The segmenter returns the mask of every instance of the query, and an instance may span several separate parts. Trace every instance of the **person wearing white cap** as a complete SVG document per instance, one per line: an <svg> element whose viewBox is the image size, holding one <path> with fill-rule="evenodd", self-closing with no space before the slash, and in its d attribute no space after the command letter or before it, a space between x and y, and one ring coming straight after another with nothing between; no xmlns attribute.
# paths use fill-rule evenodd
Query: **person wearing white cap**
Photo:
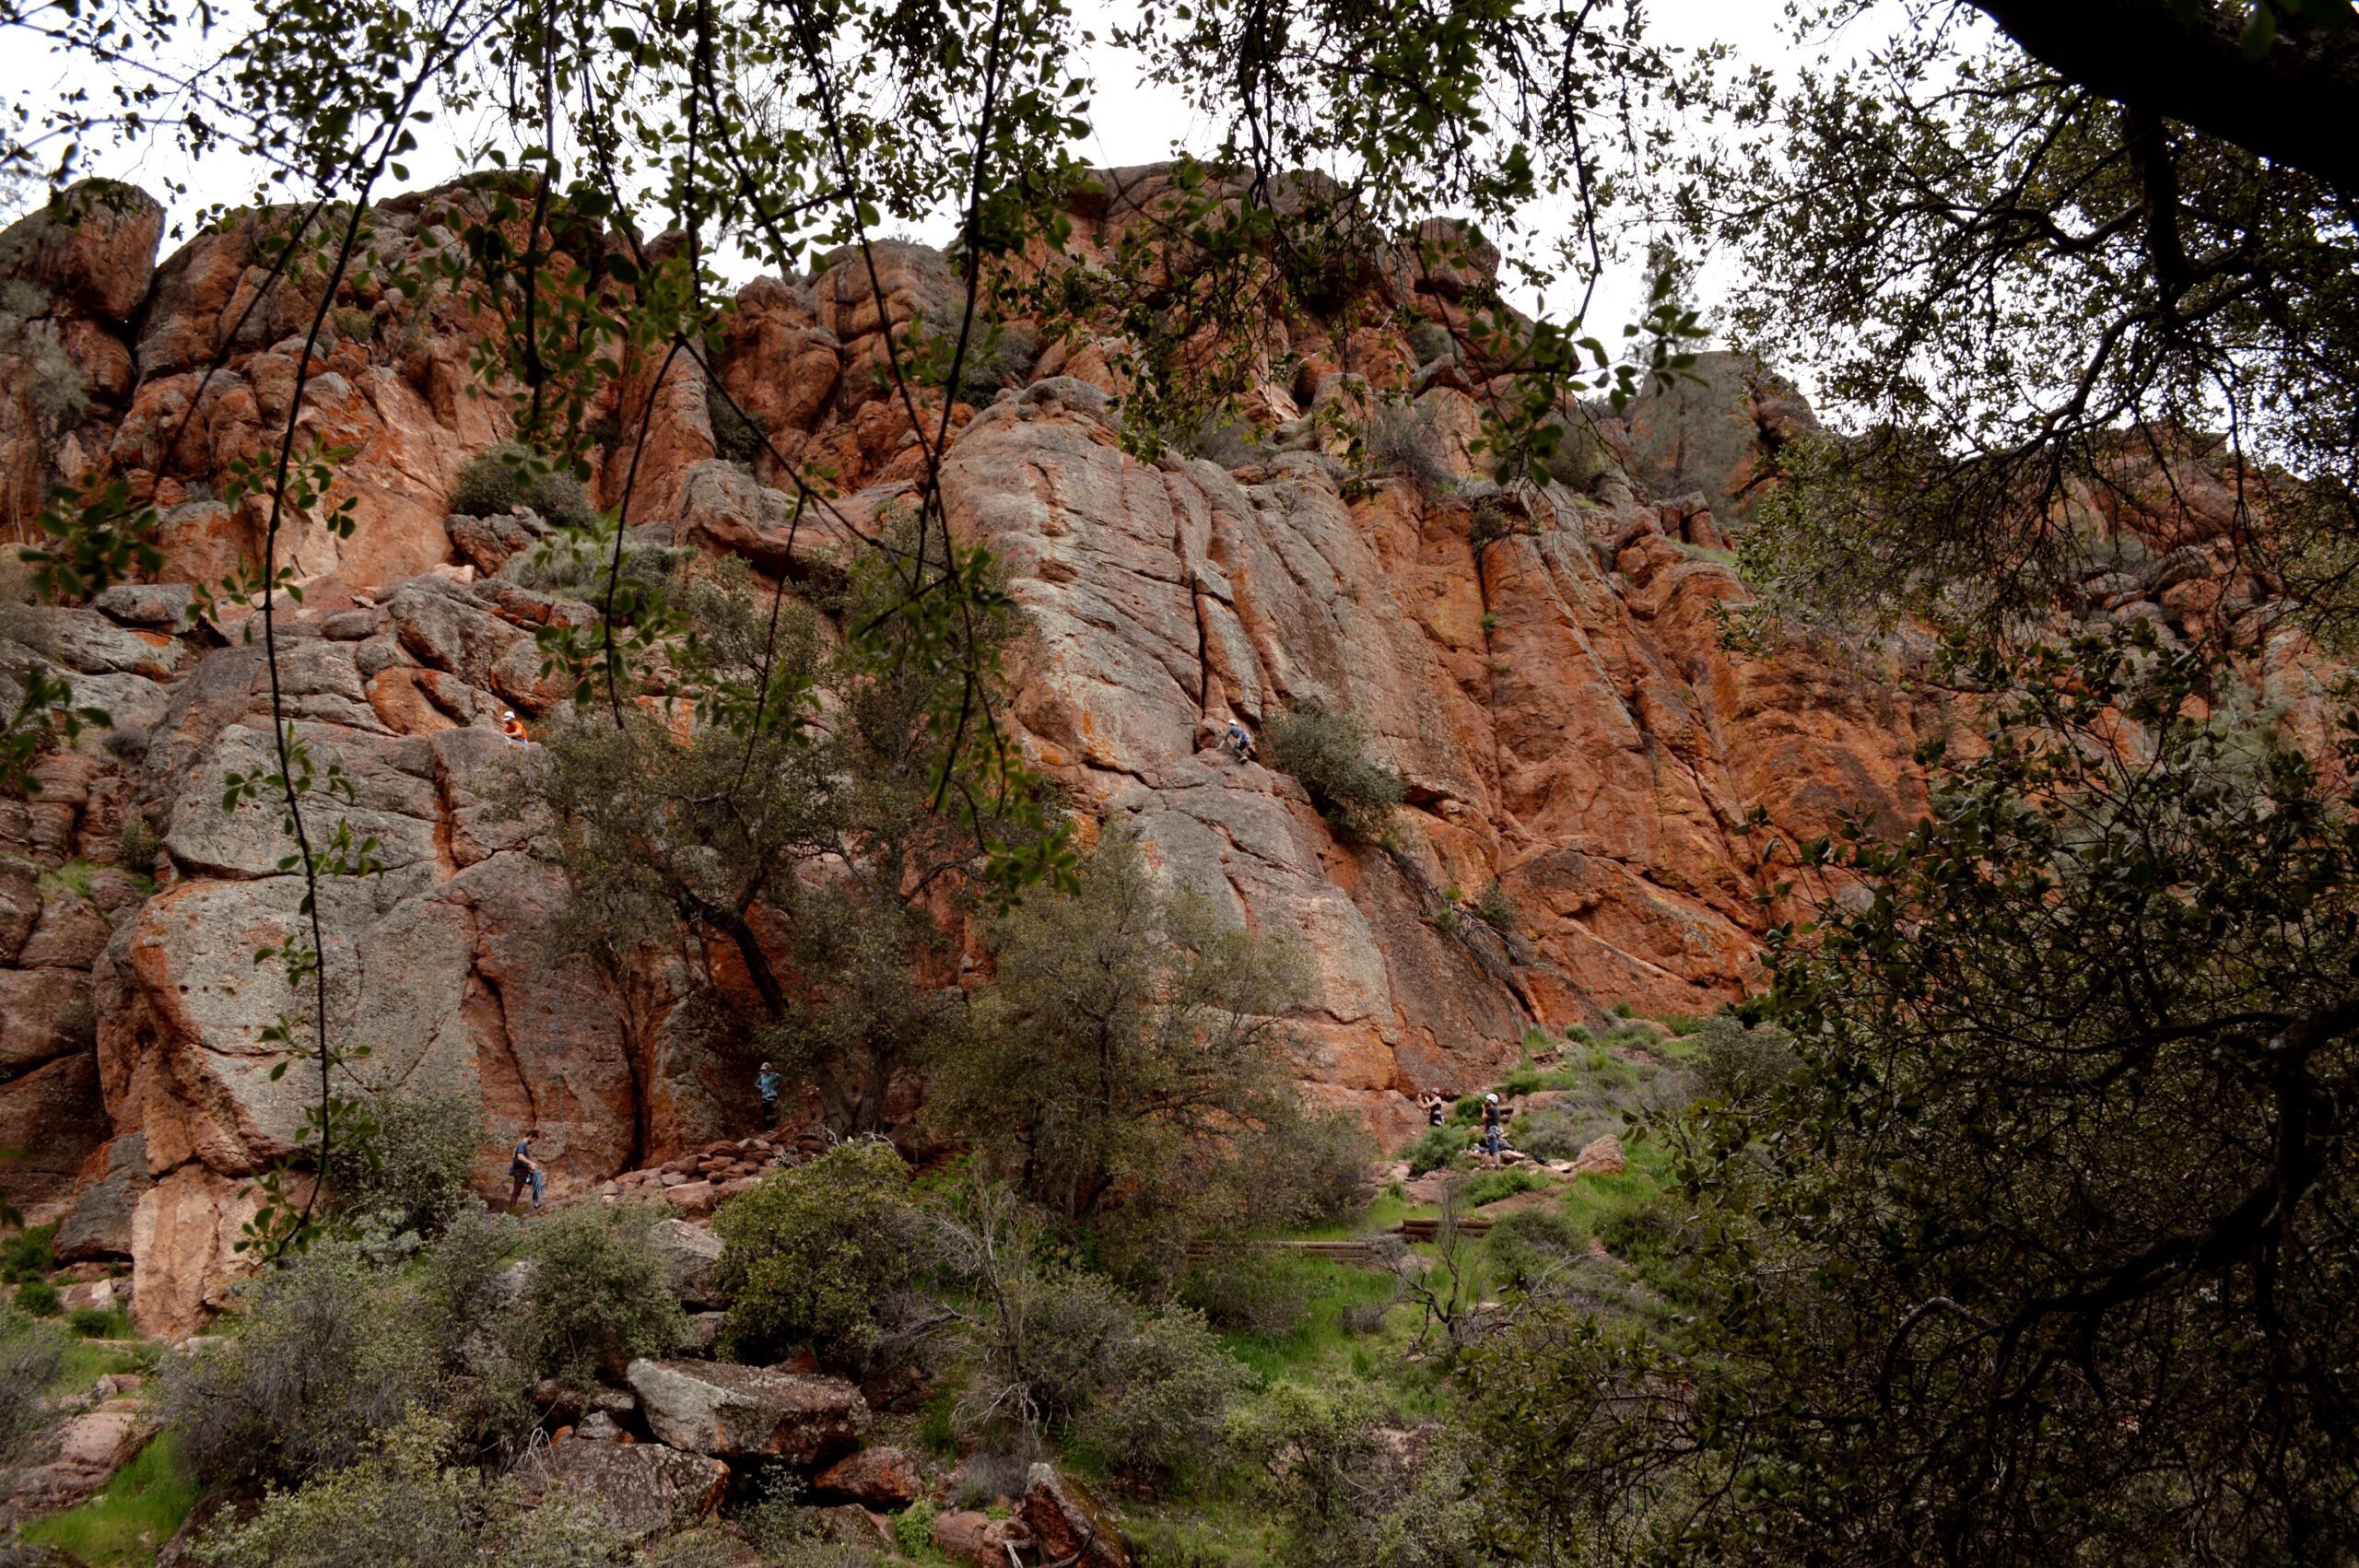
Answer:
<svg viewBox="0 0 2359 1568"><path fill-rule="evenodd" d="M1482 1114L1483 1146L1486 1154L1495 1159L1498 1156L1504 1144L1503 1130L1504 1111L1496 1093L1486 1094Z"/></svg>
<svg viewBox="0 0 2359 1568"><path fill-rule="evenodd" d="M501 733L521 745L529 746L530 743L528 734L522 721L512 709L503 711L500 722Z"/></svg>

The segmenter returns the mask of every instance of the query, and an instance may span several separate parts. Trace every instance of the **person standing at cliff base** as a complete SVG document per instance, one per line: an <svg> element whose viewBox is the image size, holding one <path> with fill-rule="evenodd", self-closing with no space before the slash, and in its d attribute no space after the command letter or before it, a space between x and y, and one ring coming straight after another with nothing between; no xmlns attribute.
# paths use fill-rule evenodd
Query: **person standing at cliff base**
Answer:
<svg viewBox="0 0 2359 1568"><path fill-rule="evenodd" d="M782 1079L769 1061L762 1061L755 1083L763 1104L763 1124L766 1129L776 1125L778 1104L782 1086Z"/></svg>
<svg viewBox="0 0 2359 1568"><path fill-rule="evenodd" d="M1504 1146L1503 1119L1505 1114L1496 1093L1486 1094L1482 1115L1483 1144L1485 1153L1496 1161Z"/></svg>
<svg viewBox="0 0 2359 1568"><path fill-rule="evenodd" d="M532 1144L540 1135L536 1127L526 1130L512 1150L511 1171L512 1186L509 1203L512 1207L529 1185L534 1208L536 1211L542 1205L546 1177L545 1167L532 1156Z"/></svg>

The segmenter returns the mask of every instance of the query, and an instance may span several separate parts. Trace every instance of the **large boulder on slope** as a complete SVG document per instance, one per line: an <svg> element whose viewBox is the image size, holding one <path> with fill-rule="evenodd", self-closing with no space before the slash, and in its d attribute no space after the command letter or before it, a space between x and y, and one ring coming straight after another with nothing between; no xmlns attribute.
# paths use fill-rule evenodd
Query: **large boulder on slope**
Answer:
<svg viewBox="0 0 2359 1568"><path fill-rule="evenodd" d="M856 1386L839 1377L699 1361L642 1359L629 1363L626 1379L640 1398L650 1428L659 1439L676 1447L718 1457L769 1456L799 1465L810 1464L851 1447L873 1423L870 1410Z"/></svg>
<svg viewBox="0 0 2359 1568"><path fill-rule="evenodd" d="M634 1540L669 1527L681 1519L709 1515L719 1505L731 1473L726 1463L663 1445L568 1440L534 1453L517 1471L527 1494L536 1501L561 1491L593 1501L602 1507L617 1531Z"/></svg>

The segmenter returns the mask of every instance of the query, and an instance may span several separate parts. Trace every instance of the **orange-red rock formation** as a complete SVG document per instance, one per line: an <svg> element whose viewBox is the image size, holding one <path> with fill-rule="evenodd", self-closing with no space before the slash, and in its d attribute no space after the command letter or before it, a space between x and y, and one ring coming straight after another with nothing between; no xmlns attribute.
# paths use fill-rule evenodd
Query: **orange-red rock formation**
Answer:
<svg viewBox="0 0 2359 1568"><path fill-rule="evenodd" d="M1726 649L1713 612L1745 591L1714 552L1749 503L1764 451L1808 423L1808 410L1737 359L1712 360L1705 383L1608 422L1582 483L1507 492L1473 478L1476 369L1417 358L1401 336L1273 326L1259 408L1276 433L1214 458L1139 459L1121 440L1119 343L1082 341L999 355L1005 388L957 411L942 483L953 528L998 553L1030 622L1010 715L1035 756L1093 817L1130 817L1160 863L1315 957L1320 996L1298 1021L1302 1082L1396 1135L1424 1086L1473 1087L1511 1063L1526 1027L1574 1023L1617 1000L1652 1012L1706 1010L1744 986L1765 913L1746 816L1758 806L1790 832L1825 832L1848 807L1897 825L1924 805L1911 752L1948 721L1936 704L1795 648L1761 655ZM193 622L185 587L252 562L260 517L217 499L220 475L285 415L316 291L264 280L259 236L284 215L246 215L154 265L154 204L126 197L75 228L33 218L0 239L0 263L32 298L4 354L79 368L82 404L0 410L0 472L17 539L45 484L102 471L161 509L164 570L9 636L116 712L116 729L43 760L41 795L0 805L0 1142L28 1151L0 1180L34 1214L64 1213L70 1254L132 1256L141 1323L185 1333L223 1299L249 1177L296 1145L308 1091L300 1071L274 1081L265 1028L300 1005L254 951L284 940L299 909L271 809L222 810L224 777L263 760L270 735L264 666L229 610ZM749 1131L758 1112L745 1064L713 1053L675 1014L694 980L679 965L616 977L556 953L549 931L567 892L487 802L502 708L549 708L533 630L595 612L486 572L531 540L533 519L448 520L459 466L506 433L503 405L469 389L476 322L455 298L407 308L360 276L339 294L303 407L304 427L352 450L336 484L358 501L352 538L296 519L287 546L308 596L282 615L281 685L299 733L354 786L344 815L381 847L383 876L332 882L323 898L332 1024L376 1081L465 1087L486 1106L487 1180L518 1129L535 1122L559 1194ZM900 405L874 375L884 322L941 322L957 297L941 255L899 244L880 252L881 304L857 255L828 257L811 278L748 284L725 319L713 373L787 461L828 464L847 499L798 521L771 454L742 465L718 456L705 373L686 356L601 392L602 411L653 409L637 470L605 453L591 490L651 535L781 572L851 546L843 520L913 484L921 460ZM1409 792L1390 847L1339 842L1295 780L1216 748L1219 728L1312 701L1357 715ZM1351 375L1414 390L1402 469L1356 485L1300 419ZM1110 175L1076 213L1082 245L1104 245L1159 186L1151 170ZM452 243L434 193L388 205L381 242L416 250ZM1399 269L1379 282L1449 318L1465 279ZM2201 573L2158 589L2165 617L2225 614ZM1521 911L1519 930L1496 932L1465 908L1496 880Z"/></svg>

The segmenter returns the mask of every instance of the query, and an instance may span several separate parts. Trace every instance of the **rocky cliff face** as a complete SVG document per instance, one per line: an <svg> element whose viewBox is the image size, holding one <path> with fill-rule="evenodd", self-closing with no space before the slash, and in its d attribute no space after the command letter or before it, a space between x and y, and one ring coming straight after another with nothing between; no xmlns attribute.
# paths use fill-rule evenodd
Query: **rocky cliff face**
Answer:
<svg viewBox="0 0 2359 1568"><path fill-rule="evenodd" d="M1822 832L1848 806L1896 824L1922 807L1911 751L1949 721L1935 703L1795 648L1755 657L1724 649L1714 609L1745 592L1719 547L1751 499L1763 453L1810 416L1743 361L1714 358L1703 381L1610 421L1576 481L1510 494L1472 479L1479 372L1386 333L1281 332L1259 400L1271 438L1233 455L1142 462L1122 449L1109 345L1055 345L959 420L943 478L953 527L998 552L1031 623L1012 712L1029 747L1093 817L1129 816L1163 865L1226 898L1241 922L1304 942L1316 957L1321 998L1299 1021L1303 1082L1395 1135L1421 1087L1478 1084L1512 1062L1524 1028L1577 1022L1612 1002L1697 1012L1740 992L1765 915L1744 817L1757 806L1790 831ZM0 1142L26 1152L0 1178L21 1207L65 1218L62 1254L134 1258L138 1317L166 1333L193 1328L235 1274L241 1180L294 1145L308 1089L299 1071L274 1082L263 1030L298 1002L252 954L288 933L300 900L270 810L223 811L223 778L261 760L270 739L265 669L233 610L194 621L186 586L252 561L260 519L217 499L219 475L284 417L315 292L264 281L260 236L284 215L249 215L156 264L154 204L123 193L73 227L30 218L0 240L23 310L1 353L81 377L80 401L17 395L0 421L14 538L44 483L101 470L164 512L157 579L13 627L15 656L57 664L116 726L42 762L43 793L0 813ZM300 733L355 786L346 817L383 847L383 876L334 881L323 896L333 1029L369 1047L371 1082L465 1087L486 1106L487 1180L519 1126L538 1123L558 1193L752 1128L748 1073L676 1022L695 979L676 964L615 977L555 954L549 930L567 891L486 805L486 783L513 753L492 726L502 706L549 712L532 631L595 612L494 575L538 523L448 516L458 467L504 433L500 405L467 390L475 322L451 298L405 308L360 277L335 301L302 421L352 452L337 486L359 499L354 536L299 524L292 552L307 594L282 620L285 700ZM849 257L741 292L715 371L788 458L832 463L854 509L908 487L919 459L900 412L868 375L886 322L944 316L954 285L939 254L884 246L881 298ZM700 371L680 359L660 387L643 372L606 391L606 412L654 409L628 515L647 534L784 570L790 510L767 456L748 468L718 458ZM1219 727L1312 701L1358 716L1409 788L1392 848L1339 842L1293 779L1216 750ZM1358 378L1414 392L1399 469L1357 485L1301 419ZM1077 214L1081 243L1106 243L1156 188L1151 170L1108 175ZM448 245L440 192L388 206L388 243ZM1459 309L1451 278L1380 279L1442 319ZM1496 880L1521 912L1504 934L1462 909ZM806 519L796 569L843 543ZM607 463L593 490L618 505L623 464Z"/></svg>

